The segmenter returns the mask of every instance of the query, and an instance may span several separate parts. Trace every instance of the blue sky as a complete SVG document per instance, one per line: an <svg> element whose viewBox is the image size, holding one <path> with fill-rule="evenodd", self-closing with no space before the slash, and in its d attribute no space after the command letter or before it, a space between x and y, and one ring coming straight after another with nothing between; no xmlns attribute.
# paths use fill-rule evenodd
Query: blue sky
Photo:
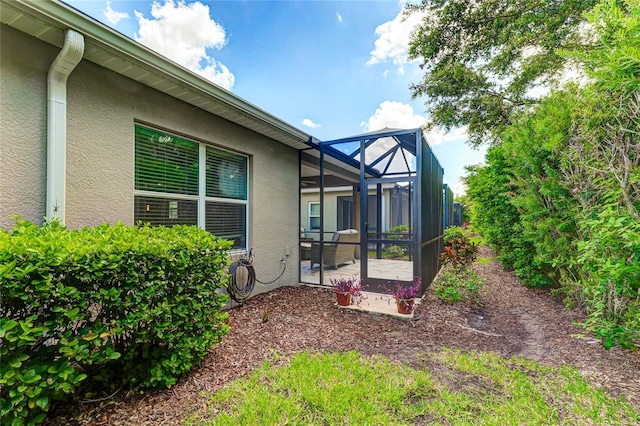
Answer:
<svg viewBox="0 0 640 426"><path fill-rule="evenodd" d="M321 140L336 139L386 127L411 128L422 126L426 121L424 99L411 100L409 85L420 81L421 71L417 62L409 62L406 57L409 36L420 16L402 20L402 1L316 1L250 0L246 1L138 0L64 0L68 4L223 87L259 107ZM445 172L445 180L459 196L464 191L459 178L464 174L464 165L482 163L485 150L477 151L466 146L466 129L457 129L447 134L433 130L427 136Z"/></svg>

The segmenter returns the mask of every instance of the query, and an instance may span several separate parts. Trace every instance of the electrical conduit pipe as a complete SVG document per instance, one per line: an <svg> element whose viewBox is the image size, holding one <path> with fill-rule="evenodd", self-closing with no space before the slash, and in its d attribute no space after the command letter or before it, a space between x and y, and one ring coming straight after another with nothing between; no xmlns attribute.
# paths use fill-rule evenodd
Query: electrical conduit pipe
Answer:
<svg viewBox="0 0 640 426"><path fill-rule="evenodd" d="M63 224L65 223L66 191L66 130L67 78L81 60L84 52L84 37L79 33L69 29L65 35L65 41L61 51L53 62L49 70L47 84L47 180L46 215L47 219L57 219Z"/></svg>

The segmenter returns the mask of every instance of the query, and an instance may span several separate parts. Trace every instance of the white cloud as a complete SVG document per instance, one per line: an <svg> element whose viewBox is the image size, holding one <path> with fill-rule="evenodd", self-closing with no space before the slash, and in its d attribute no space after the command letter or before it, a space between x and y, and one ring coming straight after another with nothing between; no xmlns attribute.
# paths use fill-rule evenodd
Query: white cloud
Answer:
<svg viewBox="0 0 640 426"><path fill-rule="evenodd" d="M450 186L453 192L456 197L462 196L466 194L467 186L461 181L463 180L458 180L456 183Z"/></svg>
<svg viewBox="0 0 640 426"><path fill-rule="evenodd" d="M401 65L407 62L408 49L411 33L422 20L424 13L417 12L412 14L405 18L402 9L395 18L380 25L376 28L375 33L378 37L375 43L375 48L371 52L371 56L366 65L372 65L385 62L391 60L396 65Z"/></svg>
<svg viewBox="0 0 640 426"><path fill-rule="evenodd" d="M164 4L160 1L154 1L151 5L151 13L152 19L145 18L143 14L137 11L133 12L139 24L139 33L134 34L134 38L141 43L226 89L231 90L235 82L235 77L226 66L218 62L207 53L207 49L215 49L219 50L227 44L225 29L210 17L209 7L199 2L187 4L183 1L164 0Z"/></svg>
<svg viewBox="0 0 640 426"><path fill-rule="evenodd" d="M338 12L336 12L336 16L338 21L341 23L343 22L343 18L341 14Z"/></svg>
<svg viewBox="0 0 640 426"><path fill-rule="evenodd" d="M404 129L416 128L424 126L427 121L425 117L415 113L412 106L401 102L393 101L384 101L379 106L373 115L368 118L367 122L362 122L361 126L365 128L365 131L374 131L382 129L386 127Z"/></svg>
<svg viewBox="0 0 640 426"><path fill-rule="evenodd" d="M425 126L427 119L422 115L415 113L412 106L398 101L384 101L379 106L373 115L369 117L367 121L360 124L366 132L379 130L385 128L411 129ZM425 134L430 145L434 146L468 138L468 132L466 127L456 128L449 132L445 132L436 127Z"/></svg>
<svg viewBox="0 0 640 426"><path fill-rule="evenodd" d="M313 122L311 119L307 118L306 118L301 121L301 124L309 128L315 129L321 127L321 125Z"/></svg>
<svg viewBox="0 0 640 426"><path fill-rule="evenodd" d="M107 0L106 7L102 11L107 20L114 26L118 24L120 20L124 19L128 19L130 17L128 13L124 12L120 12L114 11L111 7L111 2Z"/></svg>
<svg viewBox="0 0 640 426"><path fill-rule="evenodd" d="M425 135L430 145L433 146L439 145L463 139L468 139L468 133L466 125L465 127L455 129L451 132L446 133L439 128L432 129Z"/></svg>
<svg viewBox="0 0 640 426"><path fill-rule="evenodd" d="M382 74L382 75L385 79L388 75L389 73L389 70L385 70Z"/></svg>

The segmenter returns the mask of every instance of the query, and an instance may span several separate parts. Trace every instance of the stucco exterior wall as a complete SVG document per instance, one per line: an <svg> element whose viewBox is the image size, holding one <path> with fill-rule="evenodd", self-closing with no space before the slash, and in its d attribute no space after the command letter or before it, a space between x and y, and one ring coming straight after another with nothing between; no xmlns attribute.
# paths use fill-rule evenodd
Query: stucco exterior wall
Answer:
<svg viewBox="0 0 640 426"><path fill-rule="evenodd" d="M275 286L297 284L298 268L298 152L292 148L180 101L87 61L83 60L71 74L68 81L66 225L72 228L120 221L131 226L134 221L134 123L138 122L243 153L250 157L250 176L249 243L256 255L254 265L258 280L271 281L281 270L281 259L288 247L287 270L281 279L268 286L257 283L255 293L264 292ZM26 35L3 26L1 63L2 77L1 129L2 155L0 162L3 183L0 227L9 228L12 222L7 216L12 213L24 214L26 218L40 222L45 210L46 180L46 75L49 66L57 54L57 50ZM5 44L13 46L5 52Z"/></svg>
<svg viewBox="0 0 640 426"><path fill-rule="evenodd" d="M337 231L337 200L338 196L351 196L353 191L342 191L340 192L325 192L324 197L324 222L325 238L330 239L333 232ZM319 192L301 193L300 214L300 220L301 226L307 231L307 236L315 239L319 239L319 231L311 232L309 229L309 203L314 202L319 202Z"/></svg>
<svg viewBox="0 0 640 426"><path fill-rule="evenodd" d="M11 228L14 224L10 215L22 215L23 219L41 223L45 214L46 180L46 91L48 69L57 54L56 49L7 26L0 24L0 228Z"/></svg>
<svg viewBox="0 0 640 426"><path fill-rule="evenodd" d="M338 230L338 197L349 196L353 197L353 191L333 191L329 189L324 192L324 218L325 238L331 239L331 233ZM309 202L319 202L319 192L304 192L301 194L300 215L300 224L308 232L309 214ZM393 226L388 221L392 216L392 208L389 201L391 198L389 189L383 189L383 230L387 230ZM318 233L307 232L307 236L318 239ZM356 224L360 220L359 216L355 218ZM370 195L375 195L374 191L370 191Z"/></svg>

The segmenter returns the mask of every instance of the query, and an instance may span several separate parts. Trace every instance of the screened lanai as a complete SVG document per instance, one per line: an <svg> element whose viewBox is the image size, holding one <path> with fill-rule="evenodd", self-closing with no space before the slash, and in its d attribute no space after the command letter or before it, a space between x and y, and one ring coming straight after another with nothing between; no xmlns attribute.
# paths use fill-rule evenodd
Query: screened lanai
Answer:
<svg viewBox="0 0 640 426"><path fill-rule="evenodd" d="M359 276L370 292L384 292L384 287L397 281L406 286L417 276L422 277L422 293L427 288L439 270L439 257L443 243L443 171L420 129L384 129L379 131L331 141L309 140L310 148L301 152L300 203L300 278L303 283L329 285L332 278L343 276Z"/></svg>

